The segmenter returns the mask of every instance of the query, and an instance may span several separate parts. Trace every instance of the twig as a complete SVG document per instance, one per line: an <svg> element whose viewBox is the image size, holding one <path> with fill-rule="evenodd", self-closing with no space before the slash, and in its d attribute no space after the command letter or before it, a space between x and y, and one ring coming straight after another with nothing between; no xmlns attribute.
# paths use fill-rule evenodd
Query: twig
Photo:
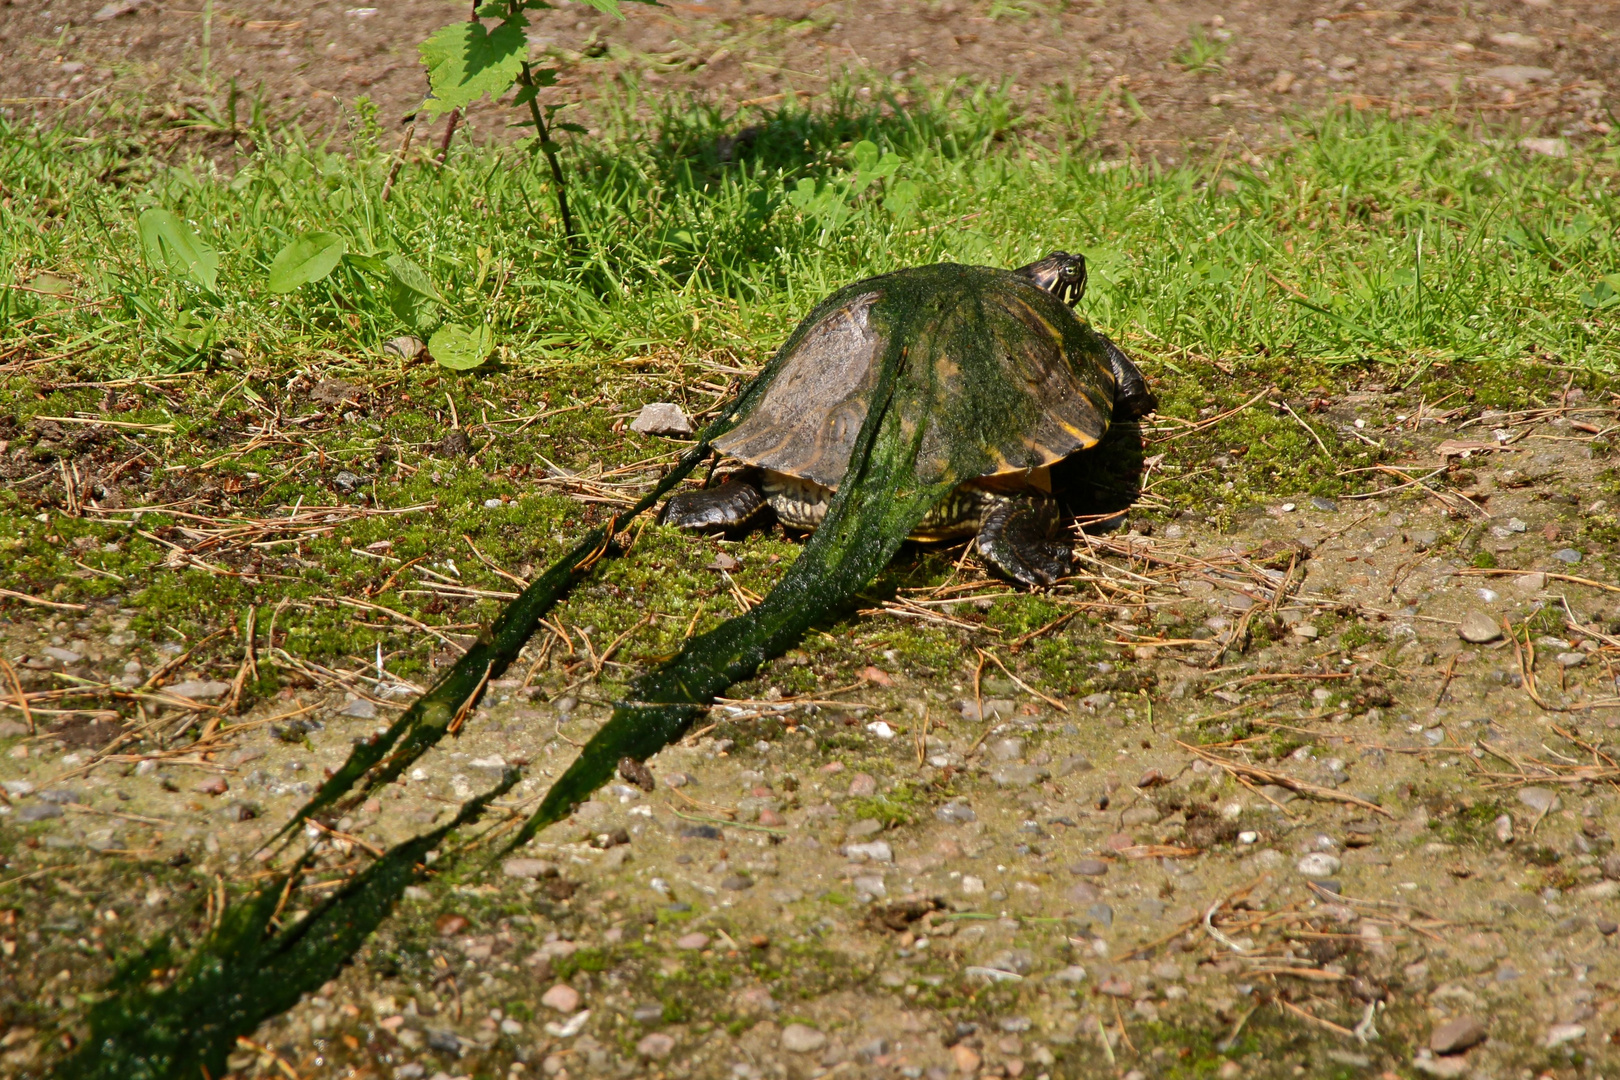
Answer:
<svg viewBox="0 0 1620 1080"><path fill-rule="evenodd" d="M1357 1038L1356 1033L1335 1023L1319 1017L1279 997L1274 999L1275 1003L1285 1010L1311 1023L1315 1024L1346 1038Z"/></svg>
<svg viewBox="0 0 1620 1080"><path fill-rule="evenodd" d="M526 589L530 583L526 580L505 570L486 557L476 546L468 534L463 534L463 538L476 557L488 567L499 575L515 584L521 589Z"/></svg>
<svg viewBox="0 0 1620 1080"><path fill-rule="evenodd" d="M1297 412L1284 400L1279 399L1278 402L1282 407L1311 437L1317 444L1325 456L1332 458L1333 456L1315 430L1299 416Z"/></svg>
<svg viewBox="0 0 1620 1080"><path fill-rule="evenodd" d="M87 605L51 601L13 590L0 587L0 597L12 598L35 605L60 610L82 611L87 610Z"/></svg>
<svg viewBox="0 0 1620 1080"><path fill-rule="evenodd" d="M463 702L446 730L448 734L454 736L458 735L488 682L495 662L491 660L477 685Z"/></svg>
<svg viewBox="0 0 1620 1080"><path fill-rule="evenodd" d="M1361 798L1294 779L1286 774L1232 761L1210 752L1202 747L1176 740L1184 749L1210 763L1219 766L1237 778L1242 774L1259 781L1287 788L1301 794L1324 800L1348 803L1390 818L1394 815L1385 808Z"/></svg>
<svg viewBox="0 0 1620 1080"><path fill-rule="evenodd" d="M204 638L182 653L167 662L149 676L139 689L143 691L153 690L160 686L167 676L185 664L193 654L216 639L227 634L228 630L222 629Z"/></svg>
<svg viewBox="0 0 1620 1080"><path fill-rule="evenodd" d="M1434 707L1438 707L1443 700L1452 680L1457 659L1460 653L1451 655L1442 677L1442 681L1434 701Z"/></svg>
<svg viewBox="0 0 1620 1080"><path fill-rule="evenodd" d="M1061 712L1066 711L1066 706L1060 701L1046 695L1030 686L1023 680L1009 670L996 654L982 650L978 650L982 656L987 656L1016 684L1029 693L1039 698Z"/></svg>
<svg viewBox="0 0 1620 1080"><path fill-rule="evenodd" d="M15 693L18 707L22 713L29 730L31 736L37 734L36 723L28 704L28 696L24 691L19 678L11 664L2 656L0 656L0 666L4 671Z"/></svg>
<svg viewBox="0 0 1620 1080"><path fill-rule="evenodd" d="M697 815L687 814L671 806L670 810L677 818L703 823L766 833L774 836L783 837L787 835L785 831L755 824L727 820Z"/></svg>
<svg viewBox="0 0 1620 1080"><path fill-rule="evenodd" d="M1214 426L1222 421L1247 409L1267 395L1275 391L1276 387L1267 387L1239 406L1226 412L1197 423L1181 431L1153 441L1157 444L1171 442Z"/></svg>

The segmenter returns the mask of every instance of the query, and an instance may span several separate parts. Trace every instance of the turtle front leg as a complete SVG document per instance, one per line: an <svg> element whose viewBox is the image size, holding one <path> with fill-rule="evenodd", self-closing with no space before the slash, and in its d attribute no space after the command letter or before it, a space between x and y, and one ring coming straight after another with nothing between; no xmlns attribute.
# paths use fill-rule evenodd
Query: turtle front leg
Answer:
<svg viewBox="0 0 1620 1080"><path fill-rule="evenodd" d="M1063 538L1060 512L1055 499L1021 496L1001 496L992 498L982 520L977 537L978 550L999 571L1014 580L1034 588L1049 587L1067 573L1072 559L1072 548Z"/></svg>
<svg viewBox="0 0 1620 1080"><path fill-rule="evenodd" d="M755 484L739 477L732 477L715 488L679 493L669 498L662 509L659 519L662 523L693 530L729 530L741 528L751 523L767 505L764 495Z"/></svg>
<svg viewBox="0 0 1620 1080"><path fill-rule="evenodd" d="M1107 336L1098 332L1116 379L1115 417L1123 419L1135 419L1156 411L1158 403L1141 372L1125 352Z"/></svg>

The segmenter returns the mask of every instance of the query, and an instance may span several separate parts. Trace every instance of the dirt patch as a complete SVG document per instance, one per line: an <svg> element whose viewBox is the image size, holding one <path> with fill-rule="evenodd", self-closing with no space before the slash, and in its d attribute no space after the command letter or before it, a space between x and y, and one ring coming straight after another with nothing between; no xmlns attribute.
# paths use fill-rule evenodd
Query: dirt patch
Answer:
<svg viewBox="0 0 1620 1080"><path fill-rule="evenodd" d="M1088 138L1107 154L1129 152L1170 162L1229 133L1264 142L1271 115L1343 102L1355 107L1422 112L1447 110L1522 127L1525 135L1578 139L1616 124L1603 96L1620 63L1620 10L1610 3L1406 2L1375 8L1344 3L1061 3L1036 0L919 3L716 0L651 7L628 3L622 23L572 5L536 18L530 39L561 68L554 102L587 102L608 86L632 82L653 94L690 92L734 108L779 103L791 92L815 97L846 79L864 96L892 94L898 104L954 84L966 95L1004 84L1015 112L1026 109L1065 116L1070 138ZM282 117L298 115L309 129L342 136L354 122L356 98L369 98L385 128L395 128L421 104L425 80L414 47L456 11L438 0L410 0L374 7L270 1L246 10L216 5L205 75L198 5L60 0L47 6L0 5L0 48L9 54L0 89L8 114L50 118L63 109L111 110L116 124L128 91L146 96L146 122L184 125L206 137L231 140L226 84L233 79L243 93L236 116L245 122L257 95ZM487 105L474 109L467 128L479 139L508 137L511 115Z"/></svg>

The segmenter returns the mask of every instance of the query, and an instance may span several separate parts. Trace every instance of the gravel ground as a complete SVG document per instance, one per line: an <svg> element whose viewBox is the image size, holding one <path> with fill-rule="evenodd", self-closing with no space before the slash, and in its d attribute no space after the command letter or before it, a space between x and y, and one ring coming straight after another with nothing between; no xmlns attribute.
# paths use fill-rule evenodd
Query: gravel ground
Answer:
<svg viewBox="0 0 1620 1080"><path fill-rule="evenodd" d="M1597 523L1612 520L1611 403L1575 390L1532 413L1455 411L1377 391L1332 400L1309 420L1409 450L1413 476L1452 462L1451 485L1336 503L1304 496L1259 510L1224 532L1196 513L1103 535L1080 583L1113 608L1093 663L1108 689L1078 699L1024 667L1005 640L975 639L1009 666L935 672L895 653L874 653L856 681L822 664L814 640L769 668L708 726L650 761L654 790L617 782L489 875L462 871L410 891L401 913L342 977L262 1029L233 1063L241 1076L852 1076L1289 1075L1578 1076L1611 1059L1620 856L1613 853L1618 587ZM5 977L24 999L59 1004L89 989L107 954L163 924L204 925L217 881L250 879L264 839L396 705L290 688L213 744L122 759L83 723L30 737L14 709L5 714L2 810L25 835L4 875L30 898L0 925ZM528 805L608 713L605 705L550 674L498 683L461 738L434 751L400 784L354 810L324 842L330 868L440 821L512 763L529 769L510 806ZM174 656L131 640L118 618L29 623L14 616L0 627L18 669L142 679ZM44 1059L31 1027L11 1028L0 1059L15 1076ZM168 672L168 693L218 699L229 683L182 665ZM1570 613L1569 630L1504 637L1540 608ZM932 617L969 616L1001 587L982 582ZM785 696L778 685L809 666L821 690Z"/></svg>

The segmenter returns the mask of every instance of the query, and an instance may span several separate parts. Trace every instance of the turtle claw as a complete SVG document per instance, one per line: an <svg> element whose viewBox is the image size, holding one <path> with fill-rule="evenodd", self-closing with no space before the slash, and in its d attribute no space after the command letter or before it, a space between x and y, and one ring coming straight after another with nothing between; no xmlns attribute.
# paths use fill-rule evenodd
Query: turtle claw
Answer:
<svg viewBox="0 0 1620 1080"><path fill-rule="evenodd" d="M767 506L764 497L757 487L745 481L733 478L714 488L675 494L665 504L659 519L662 523L691 530L727 530L741 528L750 523Z"/></svg>
<svg viewBox="0 0 1620 1080"><path fill-rule="evenodd" d="M999 571L1008 577L1032 588L1048 588L1067 573L1072 559L1072 548L1061 539L1060 517L1056 503L1052 499L1006 498L997 500L986 514L977 536L978 551Z"/></svg>

